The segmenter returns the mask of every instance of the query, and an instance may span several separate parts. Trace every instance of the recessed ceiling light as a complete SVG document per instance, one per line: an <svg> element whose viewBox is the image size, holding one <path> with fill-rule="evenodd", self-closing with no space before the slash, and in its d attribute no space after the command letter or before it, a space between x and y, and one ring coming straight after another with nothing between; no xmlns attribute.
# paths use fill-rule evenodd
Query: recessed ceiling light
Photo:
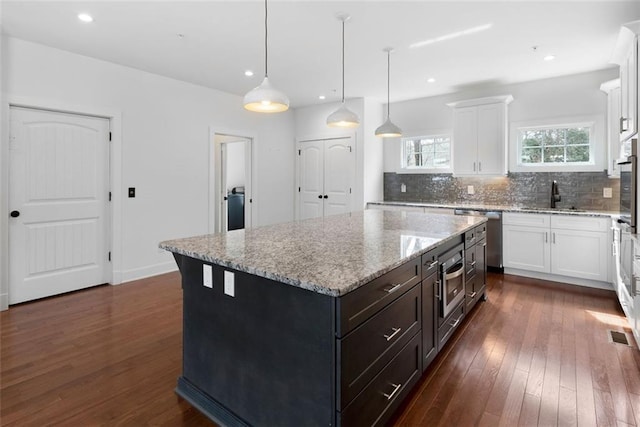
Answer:
<svg viewBox="0 0 640 427"><path fill-rule="evenodd" d="M429 83L434 83L436 81L435 78L428 78L427 81Z"/></svg>
<svg viewBox="0 0 640 427"><path fill-rule="evenodd" d="M84 22L93 22L93 19L91 15L85 13L82 13L78 14L78 19Z"/></svg>
<svg viewBox="0 0 640 427"><path fill-rule="evenodd" d="M326 98L326 96L324 95L319 95L318 99L319 98L321 100L327 99Z"/></svg>
<svg viewBox="0 0 640 427"><path fill-rule="evenodd" d="M253 71L249 70L246 70L244 74L246 75L244 76L250 77L254 75Z"/></svg>
<svg viewBox="0 0 640 427"><path fill-rule="evenodd" d="M555 59L555 56L553 55L548 55L543 58L546 61L550 61Z"/></svg>

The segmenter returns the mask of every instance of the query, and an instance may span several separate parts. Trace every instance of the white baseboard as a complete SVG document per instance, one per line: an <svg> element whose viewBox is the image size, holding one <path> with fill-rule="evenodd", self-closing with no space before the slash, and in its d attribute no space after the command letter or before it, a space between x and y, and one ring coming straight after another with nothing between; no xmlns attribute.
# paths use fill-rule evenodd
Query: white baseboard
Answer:
<svg viewBox="0 0 640 427"><path fill-rule="evenodd" d="M563 283L587 287L588 287L615 291L611 283L571 277L530 271L510 268L504 268L504 273L509 274L526 277L550 281Z"/></svg>
<svg viewBox="0 0 640 427"><path fill-rule="evenodd" d="M178 270L177 264L173 260L165 263L156 264L144 267L116 272L114 270L113 279L113 284L115 285L149 277Z"/></svg>
<svg viewBox="0 0 640 427"><path fill-rule="evenodd" d="M8 309L8 301L9 301L7 292L3 294L0 294L0 311L4 311Z"/></svg>

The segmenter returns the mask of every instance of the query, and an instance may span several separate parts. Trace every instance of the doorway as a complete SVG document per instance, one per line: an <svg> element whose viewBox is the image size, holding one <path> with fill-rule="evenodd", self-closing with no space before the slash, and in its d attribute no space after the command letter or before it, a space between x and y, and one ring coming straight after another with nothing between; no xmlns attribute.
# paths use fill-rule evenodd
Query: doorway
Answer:
<svg viewBox="0 0 640 427"><path fill-rule="evenodd" d="M253 216L252 207L253 202L252 195L252 159L253 137L236 134L224 133L214 133L214 161L213 170L216 171L214 175L214 215L215 223L212 232L224 232L252 227Z"/></svg>
<svg viewBox="0 0 640 427"><path fill-rule="evenodd" d="M109 198L109 146L110 122L107 118L11 106L10 111L9 185L9 305L76 290L109 282L111 277L109 266L109 225L110 221Z"/></svg>

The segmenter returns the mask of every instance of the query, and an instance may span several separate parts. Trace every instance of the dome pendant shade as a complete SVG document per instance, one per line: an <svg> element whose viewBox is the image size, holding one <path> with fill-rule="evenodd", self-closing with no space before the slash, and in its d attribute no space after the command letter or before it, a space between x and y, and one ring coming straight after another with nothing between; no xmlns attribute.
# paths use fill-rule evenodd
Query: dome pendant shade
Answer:
<svg viewBox="0 0 640 427"><path fill-rule="evenodd" d="M400 128L391 122L390 118L387 118L385 122L379 127L375 130L375 135L379 137L398 137L402 136L402 132Z"/></svg>
<svg viewBox="0 0 640 427"><path fill-rule="evenodd" d="M253 89L244 96L244 108L250 111L265 113L274 113L286 111L289 107L289 98L282 92L273 87L266 76L263 81L258 87Z"/></svg>
<svg viewBox="0 0 640 427"><path fill-rule="evenodd" d="M350 128L354 128L359 126L359 119L357 114L348 109L344 103L334 112L328 116L327 120L327 124L329 127Z"/></svg>

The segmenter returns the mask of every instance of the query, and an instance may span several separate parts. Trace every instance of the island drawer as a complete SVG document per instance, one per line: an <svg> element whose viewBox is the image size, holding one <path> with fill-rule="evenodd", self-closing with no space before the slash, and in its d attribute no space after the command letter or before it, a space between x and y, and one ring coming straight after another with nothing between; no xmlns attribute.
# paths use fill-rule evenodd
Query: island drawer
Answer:
<svg viewBox="0 0 640 427"><path fill-rule="evenodd" d="M420 271L421 258L417 257L392 270L338 299L336 312L338 317L336 324L338 338L342 337L361 324L387 305L398 298L421 280Z"/></svg>
<svg viewBox="0 0 640 427"><path fill-rule="evenodd" d="M421 345L420 334L416 334L409 342L370 383L338 417L340 426L375 426L384 425L418 381L421 375Z"/></svg>
<svg viewBox="0 0 640 427"><path fill-rule="evenodd" d="M445 321L438 329L438 352L442 349L448 340L464 318L464 309L465 305L464 300L449 316Z"/></svg>
<svg viewBox="0 0 640 427"><path fill-rule="evenodd" d="M344 339L338 341L337 345L340 385L338 404L338 409L346 407L353 399L366 385L398 352L420 329L421 323L421 286L417 285L386 307L373 317L347 335Z"/></svg>
<svg viewBox="0 0 640 427"><path fill-rule="evenodd" d="M422 274L421 272L422 278L428 277L432 274L437 272L438 268L438 256L440 252L439 249L434 249L429 251L422 255Z"/></svg>
<svg viewBox="0 0 640 427"><path fill-rule="evenodd" d="M483 223L475 228L476 239L476 243L486 238L487 228L487 223Z"/></svg>

